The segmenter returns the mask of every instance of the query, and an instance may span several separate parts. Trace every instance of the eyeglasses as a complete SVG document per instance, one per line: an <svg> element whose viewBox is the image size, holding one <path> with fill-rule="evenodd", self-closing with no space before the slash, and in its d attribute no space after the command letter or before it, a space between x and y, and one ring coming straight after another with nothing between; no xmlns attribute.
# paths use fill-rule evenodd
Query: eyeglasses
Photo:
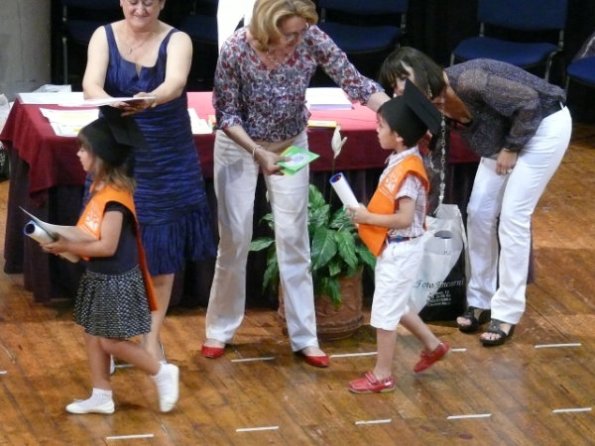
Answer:
<svg viewBox="0 0 595 446"><path fill-rule="evenodd" d="M287 43L294 42L298 40L303 37L303 36L308 30L311 24L307 23L305 27L300 31L299 32L285 33L281 33L283 38Z"/></svg>
<svg viewBox="0 0 595 446"><path fill-rule="evenodd" d="M154 6L154 4L159 2L161 0L127 0L127 3L131 6L139 6L139 4L146 8L150 8L150 7Z"/></svg>

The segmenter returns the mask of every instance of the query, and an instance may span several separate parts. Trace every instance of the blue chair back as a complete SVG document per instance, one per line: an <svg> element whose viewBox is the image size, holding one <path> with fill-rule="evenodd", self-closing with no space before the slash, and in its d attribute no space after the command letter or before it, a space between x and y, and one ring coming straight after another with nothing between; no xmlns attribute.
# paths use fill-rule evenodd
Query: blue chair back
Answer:
<svg viewBox="0 0 595 446"><path fill-rule="evenodd" d="M341 11L348 13L355 14L373 15L376 14L400 14L405 12L408 10L409 0L318 0L317 4L320 8L325 9Z"/></svg>
<svg viewBox="0 0 595 446"><path fill-rule="evenodd" d="M565 28L567 13L567 0L479 0L478 18L480 22L503 27L526 31L537 30L559 30Z"/></svg>

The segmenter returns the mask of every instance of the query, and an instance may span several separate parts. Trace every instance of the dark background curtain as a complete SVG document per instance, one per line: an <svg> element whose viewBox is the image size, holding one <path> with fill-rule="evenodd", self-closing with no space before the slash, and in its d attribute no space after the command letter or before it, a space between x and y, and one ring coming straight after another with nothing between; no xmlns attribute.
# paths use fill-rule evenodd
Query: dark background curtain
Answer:
<svg viewBox="0 0 595 446"><path fill-rule="evenodd" d="M413 46L427 53L444 66L448 65L451 50L464 38L476 35L479 29L476 21L477 7L477 0L410 0L408 19L408 31L402 44ZM563 74L566 66L589 35L595 31L595 0L569 0L569 10L565 38L565 51L556 57L551 76L551 82L562 85L564 81ZM195 91L210 90L217 53L216 46L204 44L195 44L193 71L189 80L189 89ZM52 0L52 83L62 83L62 15L61 0ZM580 120L589 113L588 103L592 103L594 93L579 85L573 85L569 97L569 104L576 119ZM186 15L191 13L194 2L189 0L168 0L160 18L176 27ZM75 89L80 89L80 83L86 60L86 48L69 45L70 81ZM373 77L383 57L378 58L363 58L354 62L363 72ZM214 15L216 11L211 1L197 0L196 4L199 13Z"/></svg>

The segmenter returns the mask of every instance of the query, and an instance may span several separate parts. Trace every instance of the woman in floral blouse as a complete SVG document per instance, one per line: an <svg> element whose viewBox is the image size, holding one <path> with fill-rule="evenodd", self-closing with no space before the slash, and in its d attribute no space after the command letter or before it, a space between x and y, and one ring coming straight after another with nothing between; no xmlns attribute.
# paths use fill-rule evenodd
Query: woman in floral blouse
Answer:
<svg viewBox="0 0 595 446"><path fill-rule="evenodd" d="M283 288L288 333L293 351L301 353L308 364L318 367L328 367L329 359L319 347L317 340L307 221L309 171L307 167L292 176L281 175L278 163L281 159L280 152L291 145L308 148L306 128L309 115L305 102L305 93L318 65L354 100L366 105L374 111L388 98L380 85L362 76L330 38L316 26L318 17L312 0L258 0L249 27L239 29L226 42L221 49L216 70L213 97L218 129L216 136L214 154L215 161L214 176L217 197L220 240L214 278L206 318L206 339L202 348L202 355L212 358L220 357L243 319L245 306L246 263L252 234L254 198L259 170L264 173L275 223L276 245L281 284Z"/></svg>

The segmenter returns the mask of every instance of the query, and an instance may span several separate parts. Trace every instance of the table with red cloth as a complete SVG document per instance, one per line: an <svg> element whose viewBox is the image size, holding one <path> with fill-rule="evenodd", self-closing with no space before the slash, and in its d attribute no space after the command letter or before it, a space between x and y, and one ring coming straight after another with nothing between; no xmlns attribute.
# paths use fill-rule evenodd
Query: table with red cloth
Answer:
<svg viewBox="0 0 595 446"><path fill-rule="evenodd" d="M56 224L71 225L75 223L80 212L85 174L76 155L78 149L76 138L57 136L46 118L41 115L40 108L65 109L57 105L24 104L16 100L0 137L9 150L11 167L4 256L6 273L23 273L25 287L33 293L35 301L46 302L52 299L73 296L83 267L44 253L34 241L24 236L22 230L28 218L18 207L22 206L43 220ZM360 201L367 201L372 194L388 153L379 147L376 135L376 115L366 107L356 104L352 110L335 110L313 111L311 119L322 121L337 121L347 142L335 160L330 144L334 128L308 127L309 148L321 156L311 164L311 181L319 186L327 194L331 194L328 179L332 172L345 172ZM214 266L214 258L201 262L189 262L184 271L177 275L171 304L206 305ZM212 183L214 134L199 134L194 136L205 180L213 217L213 226L216 231L216 202ZM259 258L257 253L251 253L249 259L248 304L267 304L262 299L268 299L260 290L264 259ZM199 117L205 119L214 114L210 92L188 92L189 106L195 110ZM262 230L258 218L268 211L265 195L264 181L259 179L255 209L255 236Z"/></svg>

